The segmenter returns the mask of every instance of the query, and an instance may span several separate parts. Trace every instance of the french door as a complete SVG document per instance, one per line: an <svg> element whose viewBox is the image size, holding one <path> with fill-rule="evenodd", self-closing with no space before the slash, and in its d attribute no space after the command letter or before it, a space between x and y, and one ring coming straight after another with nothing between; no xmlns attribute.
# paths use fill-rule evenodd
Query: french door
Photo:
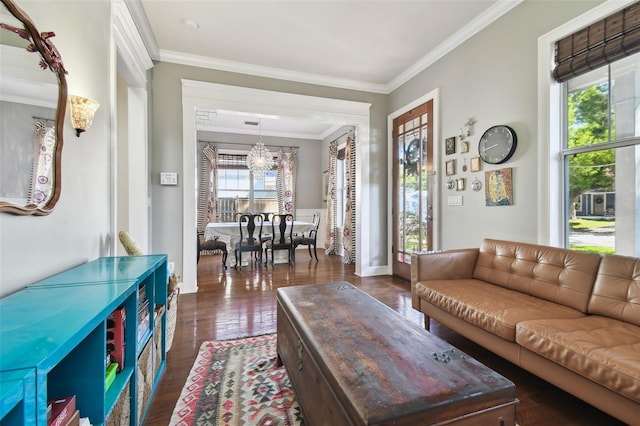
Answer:
<svg viewBox="0 0 640 426"><path fill-rule="evenodd" d="M412 253L432 250L433 238L433 163L433 101L429 101L394 119L393 124L393 236L392 252L393 256L393 275L410 281L411 275L410 265Z"/></svg>

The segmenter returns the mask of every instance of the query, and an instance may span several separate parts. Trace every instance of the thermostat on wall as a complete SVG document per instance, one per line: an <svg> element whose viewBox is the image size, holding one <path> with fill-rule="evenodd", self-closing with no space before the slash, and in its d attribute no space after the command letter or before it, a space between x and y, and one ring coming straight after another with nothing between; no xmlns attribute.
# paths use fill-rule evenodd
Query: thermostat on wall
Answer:
<svg viewBox="0 0 640 426"><path fill-rule="evenodd" d="M177 180L178 178L177 173L173 172L161 172L160 175L160 184L163 185L176 185L178 184Z"/></svg>

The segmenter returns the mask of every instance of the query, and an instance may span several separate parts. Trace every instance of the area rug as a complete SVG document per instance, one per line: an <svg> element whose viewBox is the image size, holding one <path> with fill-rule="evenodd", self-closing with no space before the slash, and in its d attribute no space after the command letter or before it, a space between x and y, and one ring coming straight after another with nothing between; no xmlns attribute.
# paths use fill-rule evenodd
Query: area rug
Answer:
<svg viewBox="0 0 640 426"><path fill-rule="evenodd" d="M279 425L304 425L299 405L296 400L289 378L284 367L276 367L276 334L225 341L211 341L203 343L172 414L169 426L250 425L270 426Z"/></svg>

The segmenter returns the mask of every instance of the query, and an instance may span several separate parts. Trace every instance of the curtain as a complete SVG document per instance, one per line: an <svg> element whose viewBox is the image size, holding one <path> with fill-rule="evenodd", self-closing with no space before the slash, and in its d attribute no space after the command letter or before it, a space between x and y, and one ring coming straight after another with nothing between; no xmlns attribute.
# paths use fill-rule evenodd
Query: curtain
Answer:
<svg viewBox="0 0 640 426"><path fill-rule="evenodd" d="M279 214L292 214L295 218L296 198L296 193L295 184L297 172L297 148L291 148L289 152L285 152L281 147L278 152L277 161L277 171L276 186Z"/></svg>
<svg viewBox="0 0 640 426"><path fill-rule="evenodd" d="M218 153L217 147L211 145L207 145L202 149L201 160L201 166L198 193L198 230L203 232L208 222L219 222L219 214L217 206L217 181Z"/></svg>
<svg viewBox="0 0 640 426"><path fill-rule="evenodd" d="M351 134L347 139L345 153L345 166L346 170L345 175L345 193L346 199L345 206L343 230L343 251L344 249L343 263L348 264L355 262L355 251L356 247L355 242L355 218L356 220L355 210L355 137Z"/></svg>
<svg viewBox="0 0 640 426"><path fill-rule="evenodd" d="M337 219L336 213L337 203L335 187L337 180L336 172L337 160L337 140L333 140L329 145L329 176L327 200L326 221L325 231L326 235L325 246L325 254L329 255L333 255L337 254L336 239L337 229L336 225Z"/></svg>
<svg viewBox="0 0 640 426"><path fill-rule="evenodd" d="M51 196L53 188L53 182L54 178L52 170L54 149L56 141L55 134L55 128L47 125L45 120L38 120L35 122L34 141L34 158L30 191L29 197L30 203L41 205L46 203Z"/></svg>

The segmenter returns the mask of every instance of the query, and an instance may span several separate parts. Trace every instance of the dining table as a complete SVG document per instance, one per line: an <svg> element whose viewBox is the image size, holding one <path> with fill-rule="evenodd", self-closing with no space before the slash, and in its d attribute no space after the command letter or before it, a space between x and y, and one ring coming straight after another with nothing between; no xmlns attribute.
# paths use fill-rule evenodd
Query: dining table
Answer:
<svg viewBox="0 0 640 426"><path fill-rule="evenodd" d="M239 241L240 235L240 225L237 220L232 222L211 222L206 225L204 236L205 240L216 238L216 237L228 243L229 250L230 262L235 263L235 254L233 248L235 244ZM313 223L309 222L293 220L293 234L301 234L310 231L313 227ZM263 221L262 236L271 235L272 229L272 225L270 221ZM287 258L283 252L276 252L276 257L273 263L280 263L287 262ZM245 236L246 234L246 221L243 225ZM285 233L289 233L289 224Z"/></svg>

